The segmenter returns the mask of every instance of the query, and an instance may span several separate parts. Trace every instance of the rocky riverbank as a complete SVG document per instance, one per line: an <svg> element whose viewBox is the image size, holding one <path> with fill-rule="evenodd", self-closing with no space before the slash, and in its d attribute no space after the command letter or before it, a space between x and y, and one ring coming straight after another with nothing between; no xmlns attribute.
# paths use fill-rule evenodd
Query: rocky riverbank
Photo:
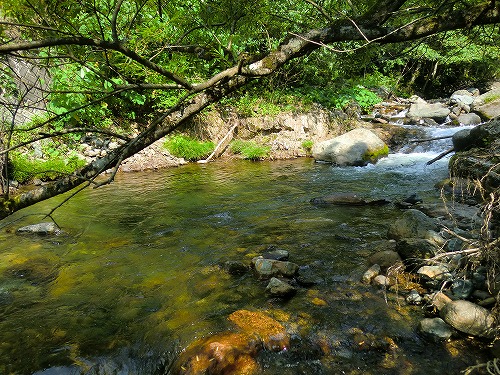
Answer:
<svg viewBox="0 0 500 375"><path fill-rule="evenodd" d="M240 157L230 153L228 145L232 139L251 140L257 144L270 148L269 158L273 160L310 156L313 152L312 148L354 129L360 128L369 130L385 143L389 152L396 152L411 140L421 138L422 134L413 127L399 125L450 126L465 125L474 126L500 115L500 83L492 84L491 90L481 94L477 89L459 90L455 92L448 98L427 101L416 96L407 99L399 98L377 104L371 115L363 115L354 111L349 115L340 111L330 111L317 107L306 113L285 112L277 115L250 117L239 116L236 112L228 116L225 111L213 110L196 118L181 131L191 136L217 144L224 139L216 153L216 157L223 158ZM169 154L160 140L122 163L121 171L153 170L166 167L182 165L185 161ZM118 145L107 140L88 138L81 146L81 154L88 159L104 155Z"/></svg>

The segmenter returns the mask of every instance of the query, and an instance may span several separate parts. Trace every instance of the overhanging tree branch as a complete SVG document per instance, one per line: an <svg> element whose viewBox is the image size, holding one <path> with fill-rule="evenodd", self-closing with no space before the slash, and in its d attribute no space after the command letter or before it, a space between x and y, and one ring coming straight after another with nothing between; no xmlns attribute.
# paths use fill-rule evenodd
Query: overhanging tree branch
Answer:
<svg viewBox="0 0 500 375"><path fill-rule="evenodd" d="M104 50L112 50L120 53L125 56L149 69L166 77L188 89L192 88L191 84L182 78L141 56L134 51L128 49L119 43L96 39L74 36L73 37L61 38L51 38L33 41L24 41L0 45L0 54L7 54L11 52L33 50L48 47L53 47L73 45L84 46L92 46L101 48Z"/></svg>
<svg viewBox="0 0 500 375"><path fill-rule="evenodd" d="M299 35L291 35L280 45L264 57L256 61L240 63L217 74L197 85L193 85L169 71L115 42L78 37L50 39L36 41L4 44L0 46L0 54L15 52L54 46L75 45L97 47L105 50L112 50L132 59L146 68L167 77L186 90L186 95L182 98L167 112L158 116L145 131L104 157L95 160L74 174L40 187L11 199L0 200L0 219L18 210L43 200L68 191L86 181L93 181L99 174L113 167L115 172L122 161L143 149L185 123L208 106L248 83L251 79L271 74L292 59L307 54L324 45L348 41L361 41L380 44L395 43L420 39L440 32L500 22L500 5L496 3L492 6L491 2L483 2L463 10L451 11L445 14L430 14L412 21L408 21L399 26L395 24L390 26L389 18L406 2L396 1L393 5L377 14L377 23L368 14L355 18L339 19L322 29L314 29ZM382 0L377 3L379 7L390 2L386 0ZM111 182L113 175L104 182Z"/></svg>

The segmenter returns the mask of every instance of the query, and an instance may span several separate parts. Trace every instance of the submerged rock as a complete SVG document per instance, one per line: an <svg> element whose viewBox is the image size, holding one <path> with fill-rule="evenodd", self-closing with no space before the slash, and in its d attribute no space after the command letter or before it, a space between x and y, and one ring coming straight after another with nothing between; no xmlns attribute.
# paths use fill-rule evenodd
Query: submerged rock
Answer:
<svg viewBox="0 0 500 375"><path fill-rule="evenodd" d="M297 289L292 286L286 282L274 277L270 279L270 280L266 288L266 293L273 297L284 298L289 298L296 294Z"/></svg>
<svg viewBox="0 0 500 375"><path fill-rule="evenodd" d="M238 310L230 314L229 319L233 323L246 334L250 336L258 337L266 349L274 351L280 351L286 349L290 346L290 336L286 331L282 324L264 313L256 311L242 310Z"/></svg>
<svg viewBox="0 0 500 375"><path fill-rule="evenodd" d="M276 276L293 277L297 272L300 267L296 264L291 262L285 261L281 261L270 259L266 259L258 257L253 262L255 270L259 277L264 279L269 278Z"/></svg>
<svg viewBox="0 0 500 375"><path fill-rule="evenodd" d="M235 324L241 332L225 332L197 340L188 346L181 354L173 367L173 374L192 375L212 374L227 375L256 375L262 372L255 358L262 349L277 351L288 349L290 345L290 337L282 325L271 317L261 312L254 312L246 310L239 310L234 312L229 316L229 320Z"/></svg>
<svg viewBox="0 0 500 375"><path fill-rule="evenodd" d="M370 200L365 199L360 197L354 193L337 193L326 196L311 199L310 202L315 205L335 205L358 206L373 205L375 206L389 204L390 202L384 199Z"/></svg>
<svg viewBox="0 0 500 375"><path fill-rule="evenodd" d="M232 275L241 275L246 273L249 269L249 268L245 263L238 261L225 261L223 265L223 269L227 272Z"/></svg>
<svg viewBox="0 0 500 375"><path fill-rule="evenodd" d="M323 283L323 279L315 273L312 269L307 266L302 266L304 267L300 267L295 278L295 279L299 285L306 287L310 287L319 284Z"/></svg>
<svg viewBox="0 0 500 375"><path fill-rule="evenodd" d="M437 222L420 211L415 209L409 209L404 211L403 215L388 227L388 237L397 240L404 238L428 238L433 236L433 232L438 230Z"/></svg>
<svg viewBox="0 0 500 375"><path fill-rule="evenodd" d="M254 358L261 346L259 340L243 333L236 333L227 332L193 342L181 355L174 366L174 373L186 375L216 374L235 375L253 375L259 373L259 367Z"/></svg>
<svg viewBox="0 0 500 375"><path fill-rule="evenodd" d="M446 323L445 321L440 318L426 318L421 321L419 325L419 331L428 337L435 341L442 341L450 339L454 332L451 326Z"/></svg>

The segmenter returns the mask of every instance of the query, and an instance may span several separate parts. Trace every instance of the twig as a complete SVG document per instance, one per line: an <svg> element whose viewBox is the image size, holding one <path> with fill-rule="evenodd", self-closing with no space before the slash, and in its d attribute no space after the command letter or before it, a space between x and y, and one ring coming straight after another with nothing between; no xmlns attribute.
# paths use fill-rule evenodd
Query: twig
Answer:
<svg viewBox="0 0 500 375"><path fill-rule="evenodd" d="M470 254L479 253L481 249L479 248L471 248L473 249L468 249L456 251L448 252L439 254L427 260L429 261L433 261L449 256L464 254Z"/></svg>
<svg viewBox="0 0 500 375"><path fill-rule="evenodd" d="M449 234L450 234L455 237L459 239L464 242L469 243L473 242L471 240L459 235L455 232L446 227L443 226L442 229Z"/></svg>

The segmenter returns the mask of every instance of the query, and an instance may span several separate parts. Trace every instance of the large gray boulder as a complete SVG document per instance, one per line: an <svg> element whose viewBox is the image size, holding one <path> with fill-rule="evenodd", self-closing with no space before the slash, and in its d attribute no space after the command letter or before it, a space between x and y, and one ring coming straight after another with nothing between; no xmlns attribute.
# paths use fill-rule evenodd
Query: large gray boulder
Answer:
<svg viewBox="0 0 500 375"><path fill-rule="evenodd" d="M450 103L453 104L458 104L471 105L475 99L476 97L473 93L467 90L457 90L451 95L450 99Z"/></svg>
<svg viewBox="0 0 500 375"><path fill-rule="evenodd" d="M340 136L314 145L312 151L312 155L316 160L329 162L341 166L364 166L370 163L376 163L379 159L388 155L389 150L387 145L374 133L368 129L358 128Z"/></svg>
<svg viewBox="0 0 500 375"><path fill-rule="evenodd" d="M448 303L441 309L440 314L441 318L447 323L459 331L475 336L490 338L494 336L494 328L495 320L490 311L480 306L468 301L462 300L456 300Z"/></svg>
<svg viewBox="0 0 500 375"><path fill-rule="evenodd" d="M460 125L470 126L471 125L478 125L483 122L482 121L481 117L475 113L467 113L463 114L460 114L457 119L456 122Z"/></svg>
<svg viewBox="0 0 500 375"><path fill-rule="evenodd" d="M431 118L439 122L443 122L450 113L449 108L445 105L441 103L428 103L424 101L420 100L418 102L412 103L408 112L407 116L411 118Z"/></svg>
<svg viewBox="0 0 500 375"><path fill-rule="evenodd" d="M483 119L488 120L492 119L500 115L500 89L493 89L477 97L472 104L471 109L475 112L479 114Z"/></svg>

